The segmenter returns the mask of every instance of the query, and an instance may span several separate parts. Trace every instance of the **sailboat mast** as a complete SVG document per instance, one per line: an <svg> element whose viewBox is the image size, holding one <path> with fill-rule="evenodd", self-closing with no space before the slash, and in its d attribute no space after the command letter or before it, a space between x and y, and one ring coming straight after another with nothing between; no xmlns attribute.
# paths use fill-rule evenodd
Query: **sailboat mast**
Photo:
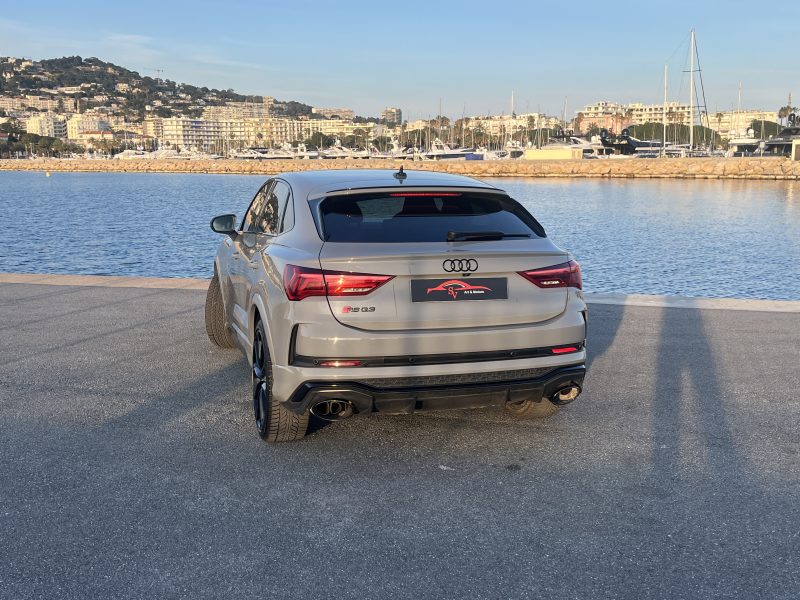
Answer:
<svg viewBox="0 0 800 600"><path fill-rule="evenodd" d="M662 113L662 155L665 155L666 138L667 132L667 113L668 91L668 64L665 63L664 70L664 101Z"/></svg>
<svg viewBox="0 0 800 600"><path fill-rule="evenodd" d="M741 110L742 88L742 81L739 82L738 93L737 111L736 120L736 134L737 138L740 134L741 120Z"/></svg>
<svg viewBox="0 0 800 600"><path fill-rule="evenodd" d="M694 84L695 34L694 29L691 29L690 42L690 100L689 107L690 111L689 150L692 150L694 146Z"/></svg>

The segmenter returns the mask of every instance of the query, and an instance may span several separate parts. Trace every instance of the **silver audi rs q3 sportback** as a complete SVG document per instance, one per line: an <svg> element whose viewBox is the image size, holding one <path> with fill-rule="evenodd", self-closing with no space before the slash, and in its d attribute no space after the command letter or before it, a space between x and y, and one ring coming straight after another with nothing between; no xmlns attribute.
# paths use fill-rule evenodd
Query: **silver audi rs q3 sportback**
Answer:
<svg viewBox="0 0 800 600"><path fill-rule="evenodd" d="M547 417L579 395L584 377L587 308L582 295L580 265L548 239L542 226L516 201L499 188L464 176L398 170L340 170L281 174L268 180L254 197L240 224L232 213L213 218L210 228L226 236L218 250L206 303L206 327L211 341L222 347L239 347L251 361L254 416L260 436L271 442L298 440L306 434L310 415L331 421L373 412L410 413L415 410L499 406L522 418Z"/></svg>

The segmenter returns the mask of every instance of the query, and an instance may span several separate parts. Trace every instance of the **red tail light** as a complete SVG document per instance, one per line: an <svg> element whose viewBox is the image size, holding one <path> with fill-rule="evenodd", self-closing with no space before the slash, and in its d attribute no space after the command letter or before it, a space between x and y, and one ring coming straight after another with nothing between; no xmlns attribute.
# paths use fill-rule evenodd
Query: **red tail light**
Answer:
<svg viewBox="0 0 800 600"><path fill-rule="evenodd" d="M311 296L359 296L368 294L392 279L393 276L327 271L297 266L289 264L285 267L283 276L285 291L289 300L298 301Z"/></svg>
<svg viewBox="0 0 800 600"><path fill-rule="evenodd" d="M461 193L443 192L405 192L401 193L390 193L389 196L392 197L456 197L461 196Z"/></svg>
<svg viewBox="0 0 800 600"><path fill-rule="evenodd" d="M576 352L580 349L576 346L570 346L566 347L562 347L552 348L551 349L552 354L563 354Z"/></svg>
<svg viewBox="0 0 800 600"><path fill-rule="evenodd" d="M580 266L576 261L573 260L568 262L549 267L520 272L518 273L534 284L541 288L550 288L571 287L582 289L582 278Z"/></svg>

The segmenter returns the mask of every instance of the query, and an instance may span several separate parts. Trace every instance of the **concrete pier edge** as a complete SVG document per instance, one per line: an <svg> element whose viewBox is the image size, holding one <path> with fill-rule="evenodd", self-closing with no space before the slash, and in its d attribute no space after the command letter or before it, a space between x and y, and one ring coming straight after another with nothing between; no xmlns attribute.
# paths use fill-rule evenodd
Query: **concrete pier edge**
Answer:
<svg viewBox="0 0 800 600"><path fill-rule="evenodd" d="M585 293L586 301L590 304L603 304L668 308L685 308L702 309L800 313L800 301L693 297L610 293ZM193 278L169 278L90 275L33 274L0 272L0 284L29 284L59 286L72 286L163 289L204 290L208 287L209 279Z"/></svg>

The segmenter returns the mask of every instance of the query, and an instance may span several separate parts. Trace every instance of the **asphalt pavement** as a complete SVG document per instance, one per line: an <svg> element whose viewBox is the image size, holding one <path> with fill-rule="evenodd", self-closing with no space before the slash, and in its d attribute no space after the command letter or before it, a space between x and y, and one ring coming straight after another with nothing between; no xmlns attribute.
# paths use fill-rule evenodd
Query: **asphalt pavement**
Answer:
<svg viewBox="0 0 800 600"><path fill-rule="evenodd" d="M267 445L258 438L252 422L248 367L241 353L213 348L204 334L203 290L6 284L0 285L0 592L2 599L55 598L615 598L636 599L743 598L796 599L800 593L800 315L792 313L600 304L591 305L589 347L592 360L584 395L549 421L525 423L497 409L356 418L321 428L297 444Z"/></svg>

